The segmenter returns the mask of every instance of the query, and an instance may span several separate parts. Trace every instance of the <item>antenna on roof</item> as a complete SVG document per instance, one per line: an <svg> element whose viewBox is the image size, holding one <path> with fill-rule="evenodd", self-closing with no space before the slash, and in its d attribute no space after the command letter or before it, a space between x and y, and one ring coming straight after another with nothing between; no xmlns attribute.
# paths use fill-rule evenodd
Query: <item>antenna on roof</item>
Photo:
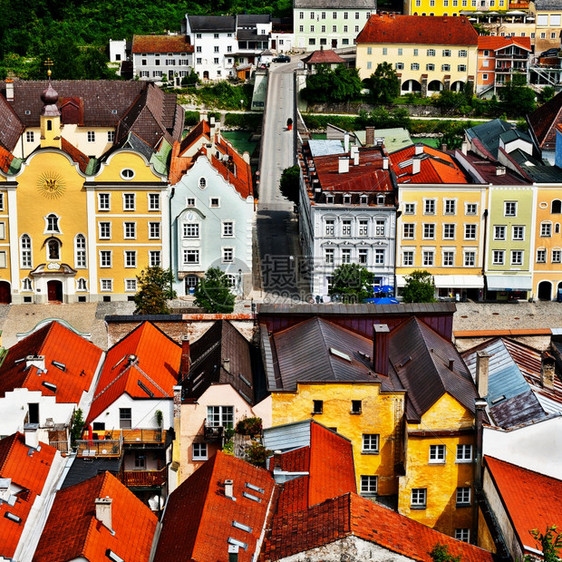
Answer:
<svg viewBox="0 0 562 562"><path fill-rule="evenodd" d="M51 68L54 64L54 61L48 57L47 58L43 63L47 68L47 74L50 81L51 75L52 73Z"/></svg>

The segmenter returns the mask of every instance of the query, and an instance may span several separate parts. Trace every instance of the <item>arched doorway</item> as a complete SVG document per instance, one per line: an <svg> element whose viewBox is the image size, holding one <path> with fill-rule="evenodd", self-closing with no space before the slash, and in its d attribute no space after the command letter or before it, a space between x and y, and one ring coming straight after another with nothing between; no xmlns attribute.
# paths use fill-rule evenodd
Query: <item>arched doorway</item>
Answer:
<svg viewBox="0 0 562 562"><path fill-rule="evenodd" d="M456 92L461 92L464 90L465 84L463 81L455 81L451 86L451 91Z"/></svg>
<svg viewBox="0 0 562 562"><path fill-rule="evenodd" d="M428 93L431 94L442 91L444 88L443 83L438 80L432 80L428 85Z"/></svg>
<svg viewBox="0 0 562 562"><path fill-rule="evenodd" d="M401 88L403 93L420 93L421 91L421 84L418 82L414 80L408 80L403 83Z"/></svg>
<svg viewBox="0 0 562 562"><path fill-rule="evenodd" d="M552 298L552 286L551 282L547 281L541 281L538 286L538 296L539 300L544 301L550 301Z"/></svg>
<svg viewBox="0 0 562 562"><path fill-rule="evenodd" d="M203 74L203 79L205 80L209 80L209 73L208 71L204 71Z"/></svg>
<svg viewBox="0 0 562 562"><path fill-rule="evenodd" d="M63 302L63 286L61 281L55 280L51 280L47 282L47 286L48 302Z"/></svg>
<svg viewBox="0 0 562 562"><path fill-rule="evenodd" d="M11 288L9 283L5 281L0 281L0 304L10 304L11 302Z"/></svg>

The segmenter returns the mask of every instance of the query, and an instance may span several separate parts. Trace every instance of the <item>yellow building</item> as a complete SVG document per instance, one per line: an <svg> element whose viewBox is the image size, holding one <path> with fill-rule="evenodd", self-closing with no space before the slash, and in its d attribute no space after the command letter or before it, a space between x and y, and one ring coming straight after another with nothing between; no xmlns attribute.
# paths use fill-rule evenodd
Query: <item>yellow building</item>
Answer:
<svg viewBox="0 0 562 562"><path fill-rule="evenodd" d="M356 63L361 79L369 78L375 71L378 64L382 62L389 62L400 77L401 93L420 93L423 97L445 90L462 91L466 84L474 85L477 68L477 33L466 17L403 16L391 14L389 15L372 15L356 39L357 56Z"/></svg>
<svg viewBox="0 0 562 562"><path fill-rule="evenodd" d="M8 151L3 151L0 167L0 240L3 236L0 252L0 301L17 303L68 302L84 302L102 300L125 300L136 292L136 276L149 265L163 265L166 240L164 193L167 187L166 153L170 146L162 138L156 150L131 132L124 134L117 144L100 158L86 155L66 140L63 134L59 96L50 82L41 95L42 106L39 118L40 144L26 159L18 159Z"/></svg>

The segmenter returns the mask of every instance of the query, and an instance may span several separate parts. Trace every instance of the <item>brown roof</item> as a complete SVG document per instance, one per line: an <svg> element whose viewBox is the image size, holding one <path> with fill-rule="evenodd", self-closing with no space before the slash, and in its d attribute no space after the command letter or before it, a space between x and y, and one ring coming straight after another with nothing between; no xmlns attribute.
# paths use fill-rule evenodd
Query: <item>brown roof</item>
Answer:
<svg viewBox="0 0 562 562"><path fill-rule="evenodd" d="M555 149L556 139L556 125L562 121L562 91L550 100L538 108L527 117L528 122L533 136L536 140L540 148L551 151Z"/></svg>
<svg viewBox="0 0 562 562"><path fill-rule="evenodd" d="M465 16L454 17L444 16L414 16L378 14L370 17L365 26L356 39L356 44L370 44L374 43L387 44L414 44L443 45L476 46L478 41L478 34Z"/></svg>
<svg viewBox="0 0 562 562"><path fill-rule="evenodd" d="M132 45L132 53L180 53L184 52L192 53L194 49L192 45L187 40L186 35L134 35Z"/></svg>
<svg viewBox="0 0 562 562"><path fill-rule="evenodd" d="M315 51L309 56L304 58L303 62L310 65L315 64L339 64L347 62L341 57L333 50L322 50L324 49Z"/></svg>
<svg viewBox="0 0 562 562"><path fill-rule="evenodd" d="M25 127L9 102L2 96L0 96L0 122L2 125L0 128L0 145L10 151L14 149Z"/></svg>

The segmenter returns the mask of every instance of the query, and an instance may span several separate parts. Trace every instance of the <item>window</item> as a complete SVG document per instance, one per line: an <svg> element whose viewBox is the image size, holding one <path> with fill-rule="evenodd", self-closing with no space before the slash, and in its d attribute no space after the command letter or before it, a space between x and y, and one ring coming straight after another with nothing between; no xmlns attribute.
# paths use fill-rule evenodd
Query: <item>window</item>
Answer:
<svg viewBox="0 0 562 562"><path fill-rule="evenodd" d="M454 266L454 258L455 254L454 251L443 251L443 266L447 267L451 267Z"/></svg>
<svg viewBox="0 0 562 562"><path fill-rule="evenodd" d="M503 250L494 250L492 254L492 264L495 265L504 265L505 257L505 251Z"/></svg>
<svg viewBox="0 0 562 562"><path fill-rule="evenodd" d="M476 252L474 251L465 251L464 254L464 266L467 267L473 267L475 266L475 262Z"/></svg>
<svg viewBox="0 0 562 562"><path fill-rule="evenodd" d="M524 230L525 230L524 226L513 226L512 229L512 239L515 240L520 240L520 241L524 240Z"/></svg>
<svg viewBox="0 0 562 562"><path fill-rule="evenodd" d="M366 237L368 234L368 220L364 219L360 219L358 222L358 236L362 237Z"/></svg>
<svg viewBox="0 0 562 562"><path fill-rule="evenodd" d="M334 256L335 252L334 248L326 248L324 251L324 260L326 264L333 264L334 262Z"/></svg>
<svg viewBox="0 0 562 562"><path fill-rule="evenodd" d="M100 267L105 268L111 267L112 265L112 252L108 250L101 250L99 254L100 256Z"/></svg>
<svg viewBox="0 0 562 562"><path fill-rule="evenodd" d="M184 250L183 255L183 261L185 265L188 265L199 264L199 250L195 249L193 250Z"/></svg>
<svg viewBox="0 0 562 562"><path fill-rule="evenodd" d="M107 141L111 143L114 142L115 138L115 131L108 131L107 134Z"/></svg>
<svg viewBox="0 0 562 562"><path fill-rule="evenodd" d="M208 459L207 444L205 443L194 443L192 447L192 461L203 461Z"/></svg>
<svg viewBox="0 0 562 562"><path fill-rule="evenodd" d="M161 235L161 223L159 222L149 222L148 225L149 235L149 239L160 239Z"/></svg>
<svg viewBox="0 0 562 562"><path fill-rule="evenodd" d="M26 234L21 236L20 242L20 246L21 254L20 252L21 264L21 269L32 269L32 257L31 238Z"/></svg>
<svg viewBox="0 0 562 562"><path fill-rule="evenodd" d="M428 49L427 52L427 56L432 56L432 57L436 55L435 49Z"/></svg>
<svg viewBox="0 0 562 562"><path fill-rule="evenodd" d="M54 214L52 213L46 216L46 227L45 231L47 232L60 233L59 222L59 218Z"/></svg>
<svg viewBox="0 0 562 562"><path fill-rule="evenodd" d="M375 236L384 236L385 234L385 220L383 219L376 219L375 222Z"/></svg>
<svg viewBox="0 0 562 562"><path fill-rule="evenodd" d="M149 266L152 267L157 267L161 266L161 252L157 250L153 250L155 251L149 251Z"/></svg>
<svg viewBox="0 0 562 562"><path fill-rule="evenodd" d="M366 265L368 262L368 249L363 248L359 248L361 249L358 249L358 262L363 265Z"/></svg>
<svg viewBox="0 0 562 562"><path fill-rule="evenodd" d="M518 266L523 265L523 251L521 250L512 250L511 253L511 265L513 265Z"/></svg>
<svg viewBox="0 0 562 562"><path fill-rule="evenodd" d="M429 463L445 463L445 456L446 452L445 445L437 444L439 445L430 445L429 456Z"/></svg>
<svg viewBox="0 0 562 562"><path fill-rule="evenodd" d="M410 250L405 250L407 251L403 251L402 264L404 266L413 266L414 264L414 251Z"/></svg>
<svg viewBox="0 0 562 562"><path fill-rule="evenodd" d="M465 542L469 542L470 540L470 529L466 528L457 528L459 529L455 529L455 539Z"/></svg>
<svg viewBox="0 0 562 562"><path fill-rule="evenodd" d="M78 234L75 239L75 268L87 268L86 255L86 240L84 235Z"/></svg>
<svg viewBox="0 0 562 562"><path fill-rule="evenodd" d="M362 401L360 400L352 400L351 407L351 414L361 414L362 410Z"/></svg>
<svg viewBox="0 0 562 562"><path fill-rule="evenodd" d="M214 46L214 53L219 53L219 46Z"/></svg>
<svg viewBox="0 0 562 562"><path fill-rule="evenodd" d="M377 265L383 265L385 262L385 250L383 249L375 249L375 254L374 263Z"/></svg>
<svg viewBox="0 0 562 562"><path fill-rule="evenodd" d="M334 236L335 232L335 220L333 219L326 219L325 222L325 236L331 237Z"/></svg>
<svg viewBox="0 0 562 562"><path fill-rule="evenodd" d="M332 26L332 32L335 33L337 32L337 26L333 25L335 26Z"/></svg>
<svg viewBox="0 0 562 562"><path fill-rule="evenodd" d="M95 132L93 131L87 131L87 141L90 142L95 142Z"/></svg>
<svg viewBox="0 0 562 562"><path fill-rule="evenodd" d="M367 55L372 55L372 47L367 47Z"/></svg>
<svg viewBox="0 0 562 562"><path fill-rule="evenodd" d="M32 291L33 289L32 281L31 278L27 277L22 280L22 291Z"/></svg>
<svg viewBox="0 0 562 562"><path fill-rule="evenodd" d="M211 427L219 427L232 428L234 424L234 406L207 406L207 417L206 424Z"/></svg>
<svg viewBox="0 0 562 562"><path fill-rule="evenodd" d="M443 238L446 239L451 240L455 238L455 233L456 225L453 223L448 223L443 225Z"/></svg>
<svg viewBox="0 0 562 562"><path fill-rule="evenodd" d="M135 194L130 194L128 193L123 195L123 210L128 211L134 211L135 209Z"/></svg>
<svg viewBox="0 0 562 562"><path fill-rule="evenodd" d="M441 71L444 72L449 72L450 70L450 65L448 64L442 64L441 67Z"/></svg>
<svg viewBox="0 0 562 562"><path fill-rule="evenodd" d="M517 202L510 201L506 201L505 203L504 201L504 215L507 216L516 216L517 212Z"/></svg>
<svg viewBox="0 0 562 562"><path fill-rule="evenodd" d="M351 236L351 220L347 219L343 219L345 220L342 220L341 235L347 237Z"/></svg>
<svg viewBox="0 0 562 562"><path fill-rule="evenodd" d="M427 505L427 488L413 488L411 491L411 509L425 509Z"/></svg>
<svg viewBox="0 0 562 562"><path fill-rule="evenodd" d="M343 248L341 251L341 261L343 264L347 264L351 263L351 249L349 248Z"/></svg>
<svg viewBox="0 0 562 562"><path fill-rule="evenodd" d="M200 224L198 223L184 223L183 226L183 238L199 238L200 232Z"/></svg>
<svg viewBox="0 0 562 562"><path fill-rule="evenodd" d="M136 222L124 222L124 238L127 239L135 239L136 237Z"/></svg>
<svg viewBox="0 0 562 562"><path fill-rule="evenodd" d="M426 199L428 200L424 200L424 214L431 214L431 215L435 214L436 207L435 200L433 199Z"/></svg>
<svg viewBox="0 0 562 562"><path fill-rule="evenodd" d="M304 19L304 12L299 12L299 19Z"/></svg>
<svg viewBox="0 0 562 562"><path fill-rule="evenodd" d="M130 169L131 168L128 168L121 170L120 174L123 179L128 180L134 178L135 174L134 170Z"/></svg>
<svg viewBox="0 0 562 562"><path fill-rule="evenodd" d="M26 141L30 143L33 143L34 141L34 132L32 131L27 131L26 134Z"/></svg>
<svg viewBox="0 0 562 562"><path fill-rule="evenodd" d="M379 453L379 446L380 434L362 434L362 453Z"/></svg>
<svg viewBox="0 0 562 562"><path fill-rule="evenodd" d="M452 199L445 199L444 204L444 210L445 214L450 215L455 215L456 213L456 200Z"/></svg>
<svg viewBox="0 0 562 562"><path fill-rule="evenodd" d="M99 232L99 238L102 239L110 239L111 237L111 223L109 222L101 222L98 224Z"/></svg>
<svg viewBox="0 0 562 562"><path fill-rule="evenodd" d="M432 250L426 250L422 252L422 261L424 266L433 266L434 264L434 251Z"/></svg>
<svg viewBox="0 0 562 562"><path fill-rule="evenodd" d="M449 49L444 49L442 52L442 56L445 57L451 57L451 50Z"/></svg>
<svg viewBox="0 0 562 562"><path fill-rule="evenodd" d="M98 210L101 211L109 211L110 209L110 194L106 193L102 193L98 194Z"/></svg>
<svg viewBox="0 0 562 562"><path fill-rule="evenodd" d="M215 207L215 208L220 206L220 202L219 198L211 198L210 201L210 207Z"/></svg>
<svg viewBox="0 0 562 562"><path fill-rule="evenodd" d="M464 58L468 56L467 50L459 50L458 52L458 56Z"/></svg>
<svg viewBox="0 0 562 562"><path fill-rule="evenodd" d="M558 214L562 213L562 201L560 200L553 200L551 206L551 213L554 214Z"/></svg>
<svg viewBox="0 0 562 562"><path fill-rule="evenodd" d="M151 211L156 211L160 210L160 194L156 193L152 193L148 194L148 210Z"/></svg>
<svg viewBox="0 0 562 562"><path fill-rule="evenodd" d="M404 206L404 214L408 214L411 215L415 214L415 203L405 203Z"/></svg>
<svg viewBox="0 0 562 562"><path fill-rule="evenodd" d="M472 444L457 444L456 458L456 462L472 462Z"/></svg>
<svg viewBox="0 0 562 562"><path fill-rule="evenodd" d="M466 72L467 68L467 66L463 64L461 64L457 66L458 73L459 72Z"/></svg>
<svg viewBox="0 0 562 562"><path fill-rule="evenodd" d="M552 224L549 222L542 222L540 226L540 236L543 237L551 237L552 235Z"/></svg>
<svg viewBox="0 0 562 562"><path fill-rule="evenodd" d="M411 63L410 67L412 71L418 71L419 69L419 64L417 63Z"/></svg>
<svg viewBox="0 0 562 562"><path fill-rule="evenodd" d="M546 263L546 249L537 249L537 253L536 262L539 263Z"/></svg>
<svg viewBox="0 0 562 562"><path fill-rule="evenodd" d="M562 250L558 249L553 249L552 251L552 255L551 259L552 263L561 263L562 255Z"/></svg>
<svg viewBox="0 0 562 562"><path fill-rule="evenodd" d="M0 268L6 268L7 266L7 256L6 251L0 251Z"/></svg>
<svg viewBox="0 0 562 562"><path fill-rule="evenodd" d="M132 412L131 408L119 408L119 427L122 429L131 429L132 425Z"/></svg>
<svg viewBox="0 0 562 562"><path fill-rule="evenodd" d="M137 288L137 280L135 279L125 279L125 291L128 292L136 292Z"/></svg>
<svg viewBox="0 0 562 562"><path fill-rule="evenodd" d="M417 226L413 223L407 223L403 225L403 232L404 230L403 238L405 238L408 240L413 240L416 227Z"/></svg>
<svg viewBox="0 0 562 562"><path fill-rule="evenodd" d="M464 236L465 240L475 240L476 238L476 233L477 225L475 224L465 224L464 227Z"/></svg>
<svg viewBox="0 0 562 562"><path fill-rule="evenodd" d="M374 475L361 475L360 492L361 496L375 496L377 493L378 476Z"/></svg>
<svg viewBox="0 0 562 562"><path fill-rule="evenodd" d="M505 240L506 236L506 227L502 225L498 226L494 226L494 240Z"/></svg>
<svg viewBox="0 0 562 562"><path fill-rule="evenodd" d="M434 239L435 237L435 224L429 223L424 223L423 226L423 239Z"/></svg>
<svg viewBox="0 0 562 562"><path fill-rule="evenodd" d="M312 413L315 414L322 414L323 412L323 400L313 400L313 409Z"/></svg>
<svg viewBox="0 0 562 562"><path fill-rule="evenodd" d="M137 252L133 250L126 250L128 251L124 251L124 257L125 267L129 268L133 268L137 266Z"/></svg>
<svg viewBox="0 0 562 562"><path fill-rule="evenodd" d="M222 259L223 263L230 263L234 261L234 249L229 247L230 248L222 248Z"/></svg>

